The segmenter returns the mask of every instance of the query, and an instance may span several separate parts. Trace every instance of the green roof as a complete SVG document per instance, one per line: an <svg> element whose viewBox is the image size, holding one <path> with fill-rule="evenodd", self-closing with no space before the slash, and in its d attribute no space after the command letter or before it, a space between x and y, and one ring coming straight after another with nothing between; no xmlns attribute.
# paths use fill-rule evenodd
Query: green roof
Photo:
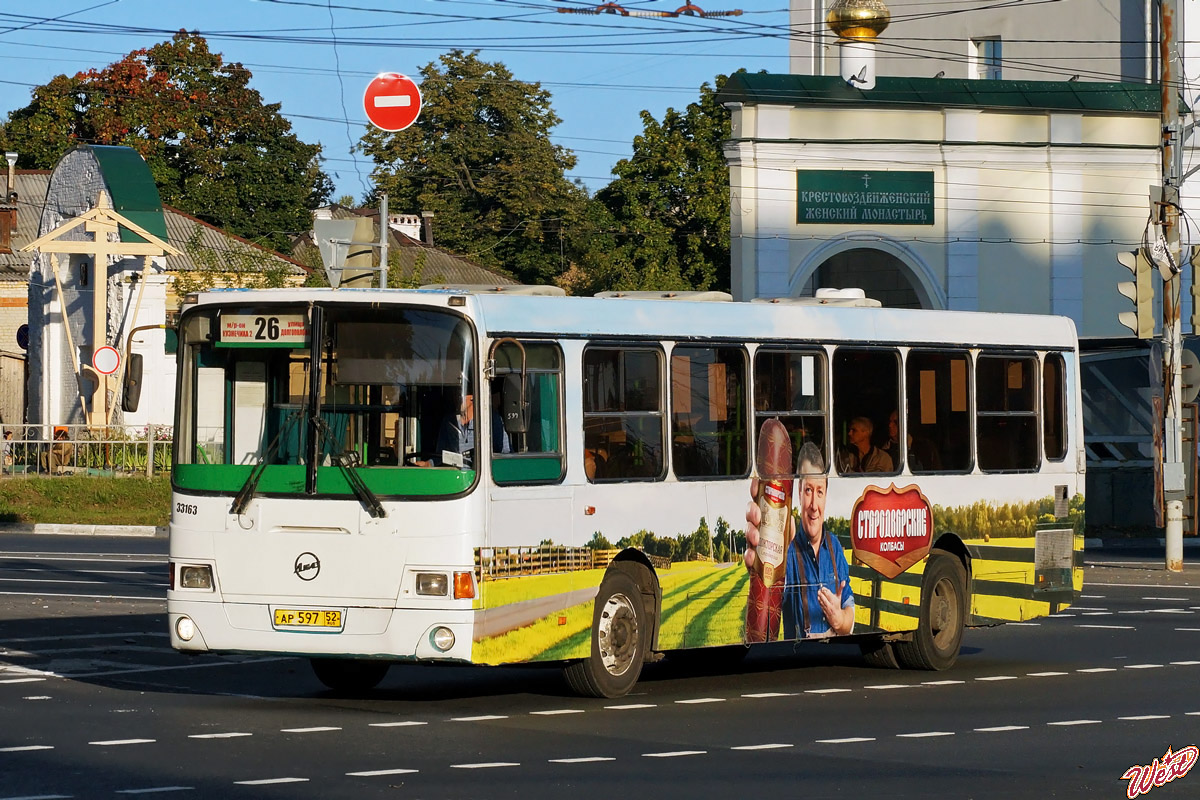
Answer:
<svg viewBox="0 0 1200 800"><path fill-rule="evenodd" d="M850 87L840 76L821 76L740 72L731 75L717 97L719 102L740 102L751 104L860 106L949 107L1052 111L1082 111L1145 114L1158 114L1162 106L1159 84L1106 82L998 80L931 78L877 77L875 89L865 90Z"/></svg>
<svg viewBox="0 0 1200 800"><path fill-rule="evenodd" d="M136 151L129 147L119 146L87 145L98 161L110 195L114 210L152 234L166 242L167 231L160 197L148 165ZM120 230L121 242L144 242L143 238L122 226Z"/></svg>

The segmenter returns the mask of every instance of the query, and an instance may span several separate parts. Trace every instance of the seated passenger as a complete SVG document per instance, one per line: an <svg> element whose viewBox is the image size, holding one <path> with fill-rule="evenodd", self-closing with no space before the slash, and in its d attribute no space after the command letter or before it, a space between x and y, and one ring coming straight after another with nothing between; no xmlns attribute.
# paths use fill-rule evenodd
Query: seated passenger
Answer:
<svg viewBox="0 0 1200 800"><path fill-rule="evenodd" d="M462 455L462 467L473 468L473 457L476 437L475 424L474 395L469 392L462 397L458 412L447 415L443 420L440 427L434 456L430 461L416 462L419 466L446 466L442 453L457 453ZM510 443L499 413L492 411L492 425L493 453L511 453Z"/></svg>
<svg viewBox="0 0 1200 800"><path fill-rule="evenodd" d="M889 455L872 444L873 424L868 417L856 417L851 420L847 433L849 445L838 449L837 457L837 469L841 473L892 472L894 468L892 460Z"/></svg>

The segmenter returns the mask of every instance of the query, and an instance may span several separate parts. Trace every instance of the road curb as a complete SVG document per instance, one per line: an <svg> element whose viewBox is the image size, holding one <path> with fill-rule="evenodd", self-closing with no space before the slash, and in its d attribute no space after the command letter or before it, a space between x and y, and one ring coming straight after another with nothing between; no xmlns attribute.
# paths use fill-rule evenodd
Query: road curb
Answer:
<svg viewBox="0 0 1200 800"><path fill-rule="evenodd" d="M0 533L52 535L107 536L142 537L167 537L167 526L136 526L38 523L34 524L17 524L0 524Z"/></svg>

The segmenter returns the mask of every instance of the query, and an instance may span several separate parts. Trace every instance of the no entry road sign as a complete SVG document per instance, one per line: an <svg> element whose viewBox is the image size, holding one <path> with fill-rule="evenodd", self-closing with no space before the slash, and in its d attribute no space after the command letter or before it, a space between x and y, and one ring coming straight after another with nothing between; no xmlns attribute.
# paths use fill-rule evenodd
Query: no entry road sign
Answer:
<svg viewBox="0 0 1200 800"><path fill-rule="evenodd" d="M368 118L372 124L386 131L397 131L404 130L415 122L419 114L421 106L421 95L418 85L408 77L398 73L380 73L368 85L364 94L364 109Z"/></svg>

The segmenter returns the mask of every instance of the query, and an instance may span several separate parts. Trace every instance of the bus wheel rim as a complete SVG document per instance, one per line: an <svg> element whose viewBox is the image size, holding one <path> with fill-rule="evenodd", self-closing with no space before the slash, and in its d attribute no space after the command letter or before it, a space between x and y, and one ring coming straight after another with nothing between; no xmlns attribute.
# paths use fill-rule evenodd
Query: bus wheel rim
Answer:
<svg viewBox="0 0 1200 800"><path fill-rule="evenodd" d="M597 630L597 643L601 661L606 671L613 676L620 676L627 672L638 653L639 636L637 615L632 601L623 593L615 593L608 598L601 612Z"/></svg>
<svg viewBox="0 0 1200 800"><path fill-rule="evenodd" d="M937 582L934 588L930 606L929 623L932 636L935 645L942 649L951 645L959 622L957 596L953 585L950 580L943 578Z"/></svg>

